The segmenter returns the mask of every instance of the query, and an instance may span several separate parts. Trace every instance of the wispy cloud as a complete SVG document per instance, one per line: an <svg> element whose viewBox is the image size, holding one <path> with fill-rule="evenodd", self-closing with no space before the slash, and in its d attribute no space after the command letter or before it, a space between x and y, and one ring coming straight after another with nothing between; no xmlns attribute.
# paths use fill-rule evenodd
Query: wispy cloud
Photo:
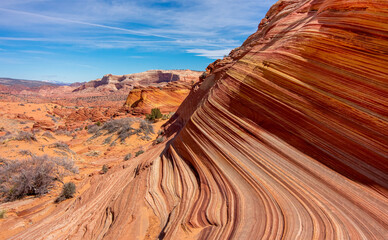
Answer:
<svg viewBox="0 0 388 240"><path fill-rule="evenodd" d="M232 0L216 0L162 1L119 0L115 1L91 0L80 1L70 0L63 2L54 2L42 0L19 0L6 3L0 3L0 11L7 14L0 22L15 27L32 34L42 33L40 37L46 36L54 38L70 35L74 38L78 38L82 41L86 37L91 37L99 32L99 28L113 42L120 36L139 36L141 41L151 40L143 38L153 38L157 40L170 40L169 44L185 48L189 47L209 49L214 47L225 48L233 48L241 44L243 36L240 34L253 33L259 21L259 16L264 14L266 10L276 0L265 0L261 1L251 0L246 0L242 3ZM101 42L93 45L98 48L111 48L115 45ZM20 41L24 40L35 41L31 38L0 38L4 40ZM131 43L119 45L131 47ZM60 27L54 27L59 24L66 26ZM164 44L167 42L153 42ZM85 27L90 29L85 31Z"/></svg>
<svg viewBox="0 0 388 240"><path fill-rule="evenodd" d="M211 50L202 49L190 49L185 51L189 52L187 53L192 53L198 56L206 57L212 59L216 59L223 58L223 56L228 55L232 49Z"/></svg>
<svg viewBox="0 0 388 240"><path fill-rule="evenodd" d="M35 79L45 74L55 74L61 79L84 81L95 78L108 72L126 73L155 68L190 68L199 70L210 63L208 59L222 58L232 49L241 45L248 35L254 33L261 19L269 8L276 0L158 0L68 0L64 1L50 0L0 0L0 74L9 75L13 72L15 77L32 77L21 75L36 72ZM19 71L22 64L24 71Z"/></svg>

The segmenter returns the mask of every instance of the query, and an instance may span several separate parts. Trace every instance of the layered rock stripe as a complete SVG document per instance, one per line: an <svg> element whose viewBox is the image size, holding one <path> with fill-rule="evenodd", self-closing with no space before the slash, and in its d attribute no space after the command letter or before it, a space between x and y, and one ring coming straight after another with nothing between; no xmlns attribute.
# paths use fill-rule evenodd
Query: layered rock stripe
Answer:
<svg viewBox="0 0 388 240"><path fill-rule="evenodd" d="M387 99L388 95L388 1L332 0L277 1L270 10L256 32L228 57L209 66L207 78L193 89L166 127L166 144L153 147L140 157L114 169L95 181L88 190L74 201L65 203L52 214L16 235L12 239L190 239L388 239L388 163L387 159L388 143Z"/></svg>

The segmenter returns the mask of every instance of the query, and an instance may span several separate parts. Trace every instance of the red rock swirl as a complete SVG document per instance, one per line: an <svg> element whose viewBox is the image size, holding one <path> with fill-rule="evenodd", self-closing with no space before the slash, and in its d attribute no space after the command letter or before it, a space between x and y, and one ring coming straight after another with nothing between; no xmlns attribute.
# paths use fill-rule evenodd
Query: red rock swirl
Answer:
<svg viewBox="0 0 388 240"><path fill-rule="evenodd" d="M82 239L317 239L388 239L388 120L388 1L330 0L296 1L278 1L270 10L257 31L227 57L208 66L206 78L195 86L165 130L169 140L166 146L157 146L139 158L95 181L81 197L17 235L14 239L41 238L43 233L51 239L77 238Z"/></svg>

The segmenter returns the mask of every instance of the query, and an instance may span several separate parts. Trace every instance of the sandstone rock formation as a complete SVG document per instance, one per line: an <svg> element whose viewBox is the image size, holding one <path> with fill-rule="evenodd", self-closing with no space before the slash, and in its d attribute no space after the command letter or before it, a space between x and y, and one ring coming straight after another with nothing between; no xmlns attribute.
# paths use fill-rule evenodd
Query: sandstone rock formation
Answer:
<svg viewBox="0 0 388 240"><path fill-rule="evenodd" d="M156 145L141 156L112 169L105 175L95 177L90 187L75 200L67 201L46 213L42 212L34 223L11 239L231 239L388 239L388 119L388 89L387 82L388 68L388 1L353 0L280 0L272 7L256 32L228 57L209 66L206 78L195 87L166 127L167 145ZM15 223L7 225L5 229L12 229Z"/></svg>
<svg viewBox="0 0 388 240"><path fill-rule="evenodd" d="M202 72L187 70L150 70L145 72L140 73L130 74L120 76L109 74L105 75L102 79L99 79L85 83L74 90L74 92L78 92L82 91L84 92L96 91L97 89L102 92L113 92L117 91L121 89L127 91L131 89L135 86L163 86L169 82L180 81L190 82L191 81L197 81Z"/></svg>
<svg viewBox="0 0 388 240"><path fill-rule="evenodd" d="M137 113L141 113L145 114L150 112L152 108L159 108L163 112L175 112L180 105L190 92L191 89L194 83L198 82L199 78L188 82L186 81L181 81L169 82L166 86L156 87L151 86L145 87L140 86L135 88L130 91L126 101L124 105L125 108L129 108L132 112Z"/></svg>

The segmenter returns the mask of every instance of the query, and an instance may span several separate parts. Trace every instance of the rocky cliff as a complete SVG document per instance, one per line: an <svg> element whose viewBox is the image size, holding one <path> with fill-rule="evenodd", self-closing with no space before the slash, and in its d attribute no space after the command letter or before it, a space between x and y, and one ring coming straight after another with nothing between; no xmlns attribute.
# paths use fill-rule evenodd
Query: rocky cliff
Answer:
<svg viewBox="0 0 388 240"><path fill-rule="evenodd" d="M122 75L118 75L106 74L103 78L92 81L85 83L74 90L73 92L92 92L97 90L102 91L114 92L123 89L127 91L131 89L135 86L162 86L170 82L179 81L177 80L188 82L193 81L197 81L198 77L202 74L202 72L187 70L150 70L145 72L132 74Z"/></svg>
<svg viewBox="0 0 388 240"><path fill-rule="evenodd" d="M167 143L156 145L140 157L113 169L108 174L92 180L91 187L74 200L63 203L44 217L36 217L36 221L13 239L39 239L43 238L62 239L210 239L388 239L388 120L388 81L388 1L354 0L281 0L276 3L261 22L257 31L226 58L209 65L206 78L195 87L166 127Z"/></svg>
<svg viewBox="0 0 388 240"><path fill-rule="evenodd" d="M155 87L151 86L143 87L142 86L134 87L129 93L126 101L124 107L134 113L140 113L145 114L150 112L152 108L158 108L164 113L175 112L180 105L183 101L188 95L193 85L198 82L199 78L198 77L194 80L189 81L179 81L169 82L166 86Z"/></svg>

